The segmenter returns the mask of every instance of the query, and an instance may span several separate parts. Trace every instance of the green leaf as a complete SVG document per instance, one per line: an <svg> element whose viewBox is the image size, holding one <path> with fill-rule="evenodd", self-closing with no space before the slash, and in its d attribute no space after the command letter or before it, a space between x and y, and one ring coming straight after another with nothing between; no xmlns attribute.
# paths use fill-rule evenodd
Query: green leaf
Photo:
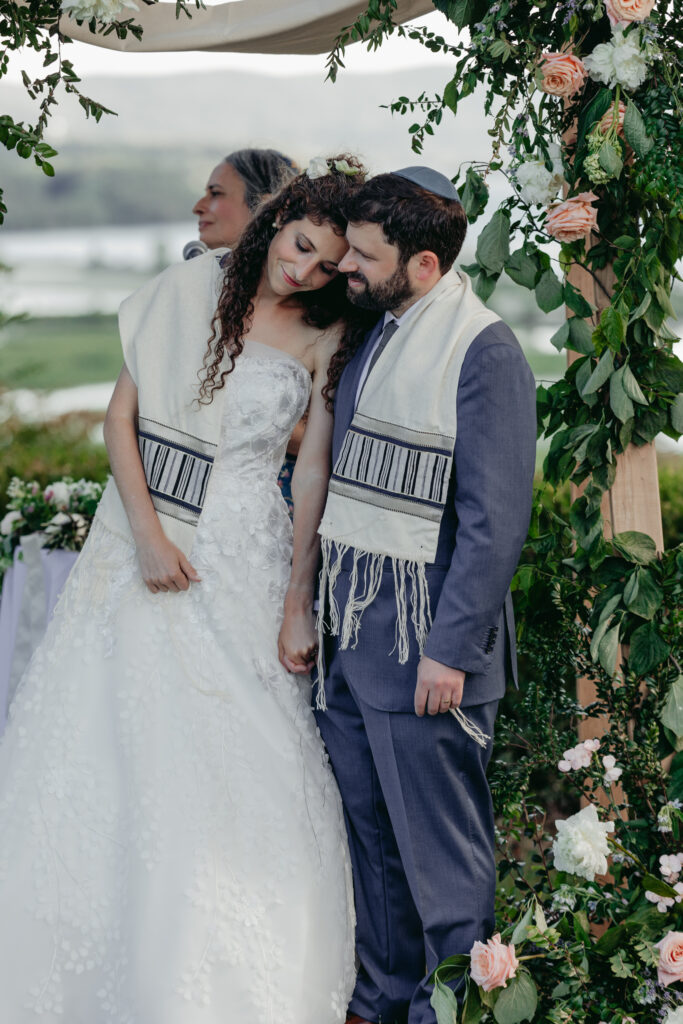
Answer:
<svg viewBox="0 0 683 1024"><path fill-rule="evenodd" d="M569 317L568 323L569 329L569 342L567 347L584 355L595 355L595 349L592 340L592 327L583 319L578 316Z"/></svg>
<svg viewBox="0 0 683 1024"><path fill-rule="evenodd" d="M609 629L600 642L598 648L598 660L605 671L610 675L614 675L616 669L621 623L618 623Z"/></svg>
<svg viewBox="0 0 683 1024"><path fill-rule="evenodd" d="M453 991L437 979L430 999L430 1003L436 1014L437 1024L457 1024L458 1020L459 1008L456 996Z"/></svg>
<svg viewBox="0 0 683 1024"><path fill-rule="evenodd" d="M469 223L474 223L483 212L487 204L489 196L488 188L484 180L471 166L466 172L465 183L461 198Z"/></svg>
<svg viewBox="0 0 683 1024"><path fill-rule="evenodd" d="M626 327L623 318L615 306L609 306L602 312L600 323L609 344L612 349L619 349L625 337Z"/></svg>
<svg viewBox="0 0 683 1024"><path fill-rule="evenodd" d="M534 904L532 902L518 922L514 930L510 941L514 945L521 944L527 937L527 930L533 920Z"/></svg>
<svg viewBox="0 0 683 1024"><path fill-rule="evenodd" d="M467 995L465 1001L461 1020L461 1024L478 1024L483 1014L483 1008L479 993L478 987L473 983L468 986Z"/></svg>
<svg viewBox="0 0 683 1024"><path fill-rule="evenodd" d="M590 647L591 656L594 662L598 661L600 645L612 621L612 617L609 616L600 621L593 631Z"/></svg>
<svg viewBox="0 0 683 1024"><path fill-rule="evenodd" d="M606 956L613 952L616 948L622 944L628 933L627 928L622 924L608 929L595 944L594 951L600 955Z"/></svg>
<svg viewBox="0 0 683 1024"><path fill-rule="evenodd" d="M619 553L629 560L645 566L657 559L657 550L654 540L647 534L637 531L625 531L614 535L612 539L612 543Z"/></svg>
<svg viewBox="0 0 683 1024"><path fill-rule="evenodd" d="M648 874L643 878L642 883L643 889L664 897L671 898L675 898L677 894L676 890L671 886L658 877Z"/></svg>
<svg viewBox="0 0 683 1024"><path fill-rule="evenodd" d="M566 319L557 331L551 336L550 342L559 352L566 346L570 334L569 323ZM581 389L579 387L579 393L581 393Z"/></svg>
<svg viewBox="0 0 683 1024"><path fill-rule="evenodd" d="M520 1024L523 1020L531 1021L536 1011L538 1000L538 991L535 983L527 971L520 969L515 977L510 980L500 994L493 1011L497 1024Z"/></svg>
<svg viewBox="0 0 683 1024"><path fill-rule="evenodd" d="M629 585L624 592L624 602L631 612L647 620L651 620L663 601L663 593L656 583L650 571L646 568L638 567L629 581Z"/></svg>
<svg viewBox="0 0 683 1024"><path fill-rule="evenodd" d="M599 390L609 378L613 372L614 360L613 352L606 348L591 375L582 393L584 395L593 393Z"/></svg>
<svg viewBox="0 0 683 1024"><path fill-rule="evenodd" d="M454 114L457 112L457 108L459 95L459 78L454 78L448 82L444 89L443 98L445 104L451 109Z"/></svg>
<svg viewBox="0 0 683 1024"><path fill-rule="evenodd" d="M650 292L646 292L644 297L636 308L631 314L628 322L629 324L642 317L649 307L652 300L652 296Z"/></svg>
<svg viewBox="0 0 683 1024"><path fill-rule="evenodd" d="M537 929L542 935L547 931L548 927L545 915L541 904L537 900L534 909L534 921Z"/></svg>
<svg viewBox="0 0 683 1024"><path fill-rule="evenodd" d="M633 102L629 100L626 106L623 128L625 138L638 157L644 157L650 150L654 144L652 139L648 136L645 124L639 111Z"/></svg>
<svg viewBox="0 0 683 1024"><path fill-rule="evenodd" d="M645 405L649 404L629 366L626 363L623 368L623 386L626 393L633 401L639 404Z"/></svg>
<svg viewBox="0 0 683 1024"><path fill-rule="evenodd" d="M598 152L598 159L601 167L614 178L618 178L623 168L623 162L616 150L610 143L603 144Z"/></svg>
<svg viewBox="0 0 683 1024"><path fill-rule="evenodd" d="M679 393L676 397L670 408L670 416L673 429L679 434L683 433L683 393Z"/></svg>
<svg viewBox="0 0 683 1024"><path fill-rule="evenodd" d="M564 296L563 288L561 283L555 274L551 269L546 269L542 274L538 282L535 287L536 300L539 307L543 312L550 312L562 304Z"/></svg>
<svg viewBox="0 0 683 1024"><path fill-rule="evenodd" d="M593 308L580 292L577 291L569 282L565 282L564 287L564 300L566 305L578 316L582 318L586 318L591 316L593 312Z"/></svg>
<svg viewBox="0 0 683 1024"><path fill-rule="evenodd" d="M683 737L683 674L679 674L670 687L660 718L663 724L673 732L678 737Z"/></svg>
<svg viewBox="0 0 683 1024"><path fill-rule="evenodd" d="M626 392L623 383L623 379L625 367L623 366L613 373L610 379L610 406L614 414L621 423L625 423L634 416L635 410L633 402Z"/></svg>
<svg viewBox="0 0 683 1024"><path fill-rule="evenodd" d="M473 281L473 290L482 302L486 303L495 289L498 278L498 274L488 275L482 270Z"/></svg>
<svg viewBox="0 0 683 1024"><path fill-rule="evenodd" d="M520 249L512 253L505 266L505 271L514 282L526 288L530 289L534 288L538 267L537 261L522 249Z"/></svg>
<svg viewBox="0 0 683 1024"><path fill-rule="evenodd" d="M635 630L630 638L629 667L637 676L643 676L648 674L658 665L667 658L670 652L670 648L659 635L653 623L647 622Z"/></svg>
<svg viewBox="0 0 683 1024"><path fill-rule="evenodd" d="M619 978L633 978L634 964L627 959L623 951L618 951L610 960L611 969L614 975Z"/></svg>
<svg viewBox="0 0 683 1024"><path fill-rule="evenodd" d="M510 219L503 211L498 210L482 231L477 241L476 254L477 260L489 273L498 274L503 270L509 256Z"/></svg>
<svg viewBox="0 0 683 1024"><path fill-rule="evenodd" d="M458 28L462 29L469 24L474 15L475 9L475 4L474 0L455 0L454 4L449 4L448 13L448 17Z"/></svg>

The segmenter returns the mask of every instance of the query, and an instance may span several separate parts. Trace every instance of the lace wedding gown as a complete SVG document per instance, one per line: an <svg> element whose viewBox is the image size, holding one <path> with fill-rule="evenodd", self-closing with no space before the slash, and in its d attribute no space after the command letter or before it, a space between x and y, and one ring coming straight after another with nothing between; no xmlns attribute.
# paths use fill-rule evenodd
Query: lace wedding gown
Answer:
<svg viewBox="0 0 683 1024"><path fill-rule="evenodd" d="M277 660L277 637L289 572L292 528L276 481L288 437L307 405L311 379L301 363L279 351L249 341L227 381L221 447L190 559L203 580L184 593L150 594L142 582L133 546L96 520L43 641L23 678L0 750L0 1017L9 1024L335 1024L342 1021L354 984L353 919L349 869L340 799L309 707L310 681L286 673Z"/></svg>

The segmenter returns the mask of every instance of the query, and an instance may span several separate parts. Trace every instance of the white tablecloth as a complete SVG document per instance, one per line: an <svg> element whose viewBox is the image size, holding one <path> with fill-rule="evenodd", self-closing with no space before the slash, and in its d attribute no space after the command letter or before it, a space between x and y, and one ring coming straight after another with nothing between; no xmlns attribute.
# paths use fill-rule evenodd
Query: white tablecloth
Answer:
<svg viewBox="0 0 683 1024"><path fill-rule="evenodd" d="M42 537L37 534L25 538L15 553L14 564L5 574L0 602L0 734L4 728L7 709L30 658L43 634L68 575L78 556L76 552L60 550L46 551L41 548Z"/></svg>

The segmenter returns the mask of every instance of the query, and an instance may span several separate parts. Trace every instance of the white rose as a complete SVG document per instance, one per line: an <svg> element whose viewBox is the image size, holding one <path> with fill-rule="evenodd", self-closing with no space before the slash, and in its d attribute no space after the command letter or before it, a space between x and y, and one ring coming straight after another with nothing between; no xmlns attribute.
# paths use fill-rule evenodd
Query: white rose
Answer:
<svg viewBox="0 0 683 1024"><path fill-rule="evenodd" d="M517 169L515 173L522 197L529 205L549 205L559 192L564 182L563 172L561 162L558 169L557 161L553 161L553 170L549 172L542 159L525 161Z"/></svg>
<svg viewBox="0 0 683 1024"><path fill-rule="evenodd" d="M589 804L576 814L565 820L556 821L557 837L553 843L553 852L555 867L559 870L572 873L593 881L596 874L605 874L607 870L607 858L609 851L606 834L614 831L614 822L600 822L595 805Z"/></svg>
<svg viewBox="0 0 683 1024"><path fill-rule="evenodd" d="M663 1024L683 1024L683 1004L670 1011L665 1019L664 1018Z"/></svg>
<svg viewBox="0 0 683 1024"><path fill-rule="evenodd" d="M75 19L88 21L94 17L104 23L120 20L126 9L137 11L139 6L131 0L62 0L62 11Z"/></svg>
<svg viewBox="0 0 683 1024"><path fill-rule="evenodd" d="M6 514L0 523L0 535L8 536L13 532L14 524L24 520L20 512L15 510L16 511L11 511Z"/></svg>
<svg viewBox="0 0 683 1024"><path fill-rule="evenodd" d="M328 163L326 158L320 157L314 157L310 161L305 173L312 180L325 176L331 173Z"/></svg>
<svg viewBox="0 0 683 1024"><path fill-rule="evenodd" d="M621 29L616 29L610 42L600 44L583 60L591 78L613 88L617 83L633 91L640 86L647 76L648 70L648 56L642 47L640 31L632 31L626 36Z"/></svg>
<svg viewBox="0 0 683 1024"><path fill-rule="evenodd" d="M72 517L64 512L58 512L49 522L44 528L44 532L50 536L53 536L61 532L64 526L72 523Z"/></svg>
<svg viewBox="0 0 683 1024"><path fill-rule="evenodd" d="M71 490L70 486L62 481L56 481L45 488L43 495L45 501L54 504L59 508L67 508L69 503L71 494Z"/></svg>

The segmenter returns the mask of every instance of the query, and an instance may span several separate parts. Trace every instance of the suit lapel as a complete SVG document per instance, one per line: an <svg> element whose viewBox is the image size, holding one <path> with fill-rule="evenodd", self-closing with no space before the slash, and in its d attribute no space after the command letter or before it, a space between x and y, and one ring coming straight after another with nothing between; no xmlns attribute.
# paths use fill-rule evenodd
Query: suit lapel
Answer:
<svg viewBox="0 0 683 1024"><path fill-rule="evenodd" d="M343 371L337 389L335 397L333 448L333 463L337 458L344 438L353 418L355 399L358 383L370 349L381 332L384 319L382 315L377 323L368 334L358 350Z"/></svg>

